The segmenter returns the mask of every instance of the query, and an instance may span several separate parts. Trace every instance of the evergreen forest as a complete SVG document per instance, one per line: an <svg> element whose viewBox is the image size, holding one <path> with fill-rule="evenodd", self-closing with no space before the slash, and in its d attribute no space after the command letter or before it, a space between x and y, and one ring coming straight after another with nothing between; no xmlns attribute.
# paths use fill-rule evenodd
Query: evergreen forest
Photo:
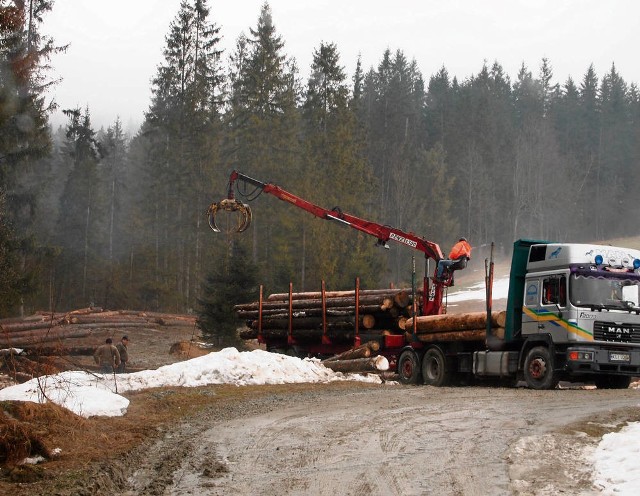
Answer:
<svg viewBox="0 0 640 496"><path fill-rule="evenodd" d="M412 48L387 49L373 67L343 67L337 45L322 41L315 49L307 80L291 56L266 2L228 53L220 48L223 27L216 24L215 9L205 0L183 0L166 34L163 60L151 78L148 109L137 133L127 136L119 119L105 129L92 126L90 107L63 109L68 123L54 130L49 123L55 84L49 75L51 56L66 49L41 33L54 0L1 1L0 6L0 318L42 310L63 311L92 305L180 313L196 312L203 302L240 303L254 296L257 283L272 292L316 290L324 279L328 289L352 289L356 275L364 288L373 288L410 283L413 256L422 265L422 254L396 243L390 251L376 249L374 237L322 220L264 193L251 202L253 221L245 233L232 232L236 217L226 212L217 216L222 233L211 232L205 214L210 203L226 197L229 174L235 169L264 182L271 182L314 203L414 233L440 245L445 254L460 235L468 238L479 258L492 242L506 255L515 238L586 242L638 234L633 225L640 210L640 89L611 66L598 72L593 65L565 81L555 80L551 58L522 65L517 74L506 74L499 61L480 61L472 75L462 80L450 76L445 66L428 76L404 53Z"/></svg>

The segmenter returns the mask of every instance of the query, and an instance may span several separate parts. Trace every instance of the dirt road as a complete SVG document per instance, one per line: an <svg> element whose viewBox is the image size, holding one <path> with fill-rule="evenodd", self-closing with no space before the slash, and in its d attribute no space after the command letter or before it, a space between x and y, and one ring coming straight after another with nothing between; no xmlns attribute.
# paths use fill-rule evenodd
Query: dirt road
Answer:
<svg viewBox="0 0 640 496"><path fill-rule="evenodd" d="M619 429L627 420L640 421L640 390L582 390L578 389L546 391L481 387L441 388L388 385L352 385L322 385L298 393L270 395L251 401L231 411L211 411L175 429L127 461L125 494L182 495L259 495L306 494L323 495L421 495L580 494L597 494L591 483L592 466L585 459L604 433Z"/></svg>

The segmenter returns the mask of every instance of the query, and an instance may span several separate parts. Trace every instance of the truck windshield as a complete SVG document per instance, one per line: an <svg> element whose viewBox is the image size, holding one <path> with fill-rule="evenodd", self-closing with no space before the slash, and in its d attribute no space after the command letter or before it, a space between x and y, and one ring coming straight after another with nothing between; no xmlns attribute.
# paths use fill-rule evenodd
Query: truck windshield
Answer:
<svg viewBox="0 0 640 496"><path fill-rule="evenodd" d="M628 310L640 310L639 284L640 280L635 277L631 278L609 277L601 275L595 276L573 273L570 279L570 299L574 306L583 307Z"/></svg>

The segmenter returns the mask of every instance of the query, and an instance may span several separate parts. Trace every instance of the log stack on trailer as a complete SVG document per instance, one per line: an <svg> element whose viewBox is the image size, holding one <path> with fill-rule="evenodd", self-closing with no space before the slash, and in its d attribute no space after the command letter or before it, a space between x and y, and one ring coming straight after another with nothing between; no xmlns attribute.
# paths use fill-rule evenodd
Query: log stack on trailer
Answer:
<svg viewBox="0 0 640 496"><path fill-rule="evenodd" d="M425 343L456 341L485 341L486 337L487 317L487 312L471 312L467 313L420 316L415 317L415 335L418 340ZM504 334L504 328L506 320L506 311L492 311L491 316L491 327L493 335L502 338ZM405 323L405 329L408 336L413 333L414 325L414 318L410 318Z"/></svg>
<svg viewBox="0 0 640 496"><path fill-rule="evenodd" d="M284 341L307 345L331 344L347 349L356 342L357 336L360 342L369 341L381 342L385 335L400 335L404 332L405 322L413 313L413 301L410 289L373 289L371 290L331 291L321 292L283 293L270 294L264 301L235 305L234 309L237 316L245 322L247 328L240 330L240 337L245 340L256 339L268 343Z"/></svg>
<svg viewBox="0 0 640 496"><path fill-rule="evenodd" d="M337 345L353 345L358 332L361 342L372 340L382 344L385 336L403 335L407 343L418 341L425 343L444 341L482 341L486 340L487 312L475 312L421 316L413 317L413 303L410 289L373 289L359 291L359 301L356 325L355 291L326 291L323 304L322 292L278 293L269 295L262 303L256 302L235 305L236 316L245 321L246 327L240 331L240 337L246 340L257 339L267 343L287 340L306 345L323 342ZM491 316L492 333L498 337L503 336L506 317L506 311L492 311ZM418 291L418 300L423 295Z"/></svg>
<svg viewBox="0 0 640 496"><path fill-rule="evenodd" d="M418 291L415 306L409 289L371 289L373 290L293 293L294 292L273 294L256 302L237 305L234 308L238 317L246 322L246 328L240 331L240 337L246 340L255 339L265 344L268 350L300 356L312 356L324 358L325 365L340 371L367 372L376 370L378 357L387 358L390 373L403 372L409 377L414 376L419 365L416 357L420 351L434 345L454 346L459 352L485 348L487 328L490 327L492 336L503 337L507 312L473 312L412 317L422 302L423 294ZM490 326L486 325L489 314Z"/></svg>

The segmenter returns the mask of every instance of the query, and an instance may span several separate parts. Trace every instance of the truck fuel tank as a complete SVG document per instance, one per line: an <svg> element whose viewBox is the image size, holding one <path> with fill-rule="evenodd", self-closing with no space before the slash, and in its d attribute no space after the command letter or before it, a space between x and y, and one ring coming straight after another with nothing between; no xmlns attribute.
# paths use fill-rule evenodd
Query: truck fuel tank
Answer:
<svg viewBox="0 0 640 496"><path fill-rule="evenodd" d="M476 351L473 355L473 374L480 376L497 376L502 377L511 376L517 373L518 367L518 351Z"/></svg>

